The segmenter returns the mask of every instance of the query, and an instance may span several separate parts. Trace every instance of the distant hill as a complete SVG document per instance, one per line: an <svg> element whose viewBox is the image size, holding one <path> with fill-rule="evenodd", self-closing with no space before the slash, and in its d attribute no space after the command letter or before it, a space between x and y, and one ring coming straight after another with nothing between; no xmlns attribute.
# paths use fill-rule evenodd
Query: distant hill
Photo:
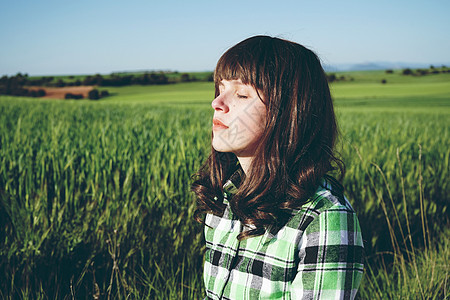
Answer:
<svg viewBox="0 0 450 300"><path fill-rule="evenodd" d="M324 69L328 72L347 71L355 71L378 70L390 69L417 68L427 68L431 66L429 65L434 65L435 67L439 67L443 65L450 66L450 63L438 63L434 64L418 63L396 62L364 62L366 63L348 64L324 65Z"/></svg>

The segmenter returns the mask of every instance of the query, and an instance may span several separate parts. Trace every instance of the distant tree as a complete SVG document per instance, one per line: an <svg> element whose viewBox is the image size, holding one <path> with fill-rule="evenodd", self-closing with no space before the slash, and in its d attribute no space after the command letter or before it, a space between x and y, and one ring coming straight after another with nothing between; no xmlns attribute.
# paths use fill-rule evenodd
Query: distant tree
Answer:
<svg viewBox="0 0 450 300"><path fill-rule="evenodd" d="M384 84L388 83L387 82L387 80L386 79L382 79L381 83Z"/></svg>
<svg viewBox="0 0 450 300"><path fill-rule="evenodd" d="M333 73L329 74L327 76L329 82L333 82L336 81L337 78L335 74Z"/></svg>
<svg viewBox="0 0 450 300"><path fill-rule="evenodd" d="M101 78L101 82L97 80L94 84L96 85L103 86L124 86L129 85L134 83L135 84L140 82L140 78L134 78L134 76L132 75L126 75L122 76L116 73L117 74L112 75L108 78ZM100 79L98 76L95 78Z"/></svg>
<svg viewBox="0 0 450 300"><path fill-rule="evenodd" d="M56 84L56 87L63 87L67 84L61 79L59 79Z"/></svg>
<svg viewBox="0 0 450 300"><path fill-rule="evenodd" d="M20 96L27 96L28 94L28 90L18 86L14 86L9 89L9 95Z"/></svg>
<svg viewBox="0 0 450 300"><path fill-rule="evenodd" d="M84 84L82 85L92 85L94 84L94 80L92 76L89 75L84 78L82 83Z"/></svg>
<svg viewBox="0 0 450 300"><path fill-rule="evenodd" d="M0 84L2 84L2 85L7 83L8 79L8 76L5 75L1 77L0 80Z"/></svg>
<svg viewBox="0 0 450 300"><path fill-rule="evenodd" d="M27 96L32 97L42 97L46 95L46 94L45 90L41 89L37 89L39 90L27 90Z"/></svg>
<svg viewBox="0 0 450 300"><path fill-rule="evenodd" d="M215 81L214 80L214 73L212 72L208 75L207 80L209 82Z"/></svg>
<svg viewBox="0 0 450 300"><path fill-rule="evenodd" d="M38 89L37 92L37 97L44 97L46 94L45 90L43 89Z"/></svg>
<svg viewBox="0 0 450 300"><path fill-rule="evenodd" d="M88 94L88 98L91 100L96 100L100 99L99 91L96 89L92 89Z"/></svg>
<svg viewBox="0 0 450 300"><path fill-rule="evenodd" d="M186 82L190 81L190 77L188 73L183 73L182 75L181 73L180 81L182 82Z"/></svg>
<svg viewBox="0 0 450 300"><path fill-rule="evenodd" d="M151 84L151 78L149 73L147 71L142 77L140 81L140 83L144 85Z"/></svg>
<svg viewBox="0 0 450 300"><path fill-rule="evenodd" d="M384 72L388 74L392 74L393 72L393 70L392 69L388 69Z"/></svg>
<svg viewBox="0 0 450 300"><path fill-rule="evenodd" d="M428 70L421 69L417 69L416 71L418 75L423 76L428 74L429 73Z"/></svg>
<svg viewBox="0 0 450 300"><path fill-rule="evenodd" d="M102 85L102 83L104 79L101 75L102 74L96 74L95 77L95 85Z"/></svg>
<svg viewBox="0 0 450 300"><path fill-rule="evenodd" d="M168 77L162 72L158 74L154 74L156 75L156 81L153 82L156 84L167 84L168 82Z"/></svg>
<svg viewBox="0 0 450 300"><path fill-rule="evenodd" d="M409 68L405 68L407 69L403 69L402 74L405 75L412 75L413 73L411 69Z"/></svg>
<svg viewBox="0 0 450 300"><path fill-rule="evenodd" d="M12 85L17 85L22 86L27 84L28 78L28 74L23 74L19 72L19 73L16 74L16 76L13 76L11 77Z"/></svg>
<svg viewBox="0 0 450 300"><path fill-rule="evenodd" d="M109 96L109 92L106 90L102 90L100 93L100 97L102 98L107 97Z"/></svg>
<svg viewBox="0 0 450 300"><path fill-rule="evenodd" d="M65 99L76 99L74 100L82 99L84 98L82 94L76 94L70 93L66 93L65 95Z"/></svg>

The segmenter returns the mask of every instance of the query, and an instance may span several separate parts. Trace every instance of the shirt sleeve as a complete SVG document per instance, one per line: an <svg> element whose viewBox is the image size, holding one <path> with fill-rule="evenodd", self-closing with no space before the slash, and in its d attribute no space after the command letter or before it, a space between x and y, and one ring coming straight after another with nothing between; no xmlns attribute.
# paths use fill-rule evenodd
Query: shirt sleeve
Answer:
<svg viewBox="0 0 450 300"><path fill-rule="evenodd" d="M363 272L363 243L359 223L355 213L344 206L334 206L318 214L306 228L299 242L299 265L296 276L291 284L291 299L354 299L361 281Z"/></svg>

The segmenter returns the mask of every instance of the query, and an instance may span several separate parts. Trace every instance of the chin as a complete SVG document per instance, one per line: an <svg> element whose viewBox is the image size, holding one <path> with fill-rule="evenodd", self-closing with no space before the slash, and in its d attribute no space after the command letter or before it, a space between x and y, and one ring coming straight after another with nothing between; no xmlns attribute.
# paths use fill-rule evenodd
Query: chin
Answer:
<svg viewBox="0 0 450 300"><path fill-rule="evenodd" d="M213 141L212 146L216 151L221 152L231 152L232 148L231 150L230 147L223 143L218 143Z"/></svg>

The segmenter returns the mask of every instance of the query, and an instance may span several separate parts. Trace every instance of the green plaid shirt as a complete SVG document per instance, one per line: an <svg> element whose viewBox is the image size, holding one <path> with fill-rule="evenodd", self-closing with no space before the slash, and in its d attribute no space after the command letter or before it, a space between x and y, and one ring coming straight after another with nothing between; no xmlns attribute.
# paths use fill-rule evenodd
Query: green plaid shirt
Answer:
<svg viewBox="0 0 450 300"><path fill-rule="evenodd" d="M240 221L233 215L228 202L237 189L230 179L224 184L225 196L224 202L227 206L222 216L207 214L205 230L206 248L204 270L204 278L207 298L212 299L354 299L363 274L363 241L358 220L351 206L345 198L333 195L330 184L324 181L307 204L300 209L292 212L292 217L285 226L275 232L268 231L263 235L239 241L236 236L244 229Z"/></svg>

